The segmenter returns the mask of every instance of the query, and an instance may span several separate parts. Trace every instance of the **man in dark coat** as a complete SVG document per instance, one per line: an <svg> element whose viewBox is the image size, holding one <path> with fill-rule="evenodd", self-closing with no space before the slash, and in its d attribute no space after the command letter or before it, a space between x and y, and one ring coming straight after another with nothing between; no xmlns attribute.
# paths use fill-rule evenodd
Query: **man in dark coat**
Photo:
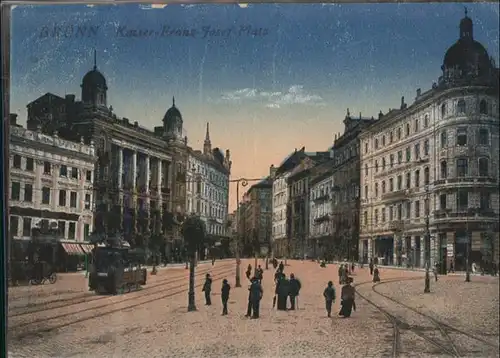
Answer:
<svg viewBox="0 0 500 358"><path fill-rule="evenodd" d="M280 310L287 310L287 301L289 294L289 281L284 274L283 274L277 284L277 293L278 297L277 302L277 309Z"/></svg>
<svg viewBox="0 0 500 358"><path fill-rule="evenodd" d="M207 306L211 305L211 298L210 296L211 292L212 278L209 276L211 275L207 273L205 282L203 286L202 292L204 292L205 296L206 304Z"/></svg>
<svg viewBox="0 0 500 358"><path fill-rule="evenodd" d="M263 270L260 265L259 265L257 269L256 270L255 277L261 282L263 278Z"/></svg>
<svg viewBox="0 0 500 358"><path fill-rule="evenodd" d="M343 265L342 263L339 267L338 272L339 280L339 284L342 284L342 280L344 269Z"/></svg>
<svg viewBox="0 0 500 358"><path fill-rule="evenodd" d="M370 259L369 266L370 271L370 275L373 275L374 267L373 259Z"/></svg>
<svg viewBox="0 0 500 358"><path fill-rule="evenodd" d="M299 280L295 278L293 272L290 276L289 285L289 291L290 303L291 305L290 310L295 310L296 297L298 296L301 288L301 284Z"/></svg>
<svg viewBox="0 0 500 358"><path fill-rule="evenodd" d="M352 309L356 310L355 301L355 290L353 286L351 286L353 279L349 276L347 283L342 287L341 294L341 309L339 315L346 318L351 317Z"/></svg>
<svg viewBox="0 0 500 358"><path fill-rule="evenodd" d="M231 289L230 285L228 283L227 279L224 279L222 283L221 294L221 296L223 307L222 315L226 315L228 314L228 310L227 306L229 298L230 289Z"/></svg>
<svg viewBox="0 0 500 358"><path fill-rule="evenodd" d="M284 266L283 261L281 261L278 267L279 271L283 272L284 270Z"/></svg>
<svg viewBox="0 0 500 358"><path fill-rule="evenodd" d="M259 318L260 308L260 302L262 298L263 294L263 290L259 280L255 277L251 279L252 282L249 288L250 293L249 297L251 304L253 314L251 318L255 319Z"/></svg>
<svg viewBox="0 0 500 358"><path fill-rule="evenodd" d="M331 317L332 304L335 302L336 296L335 288L333 286L333 282L329 280L328 284L323 293L324 299L325 297L325 302L327 314L328 317Z"/></svg>
<svg viewBox="0 0 500 358"><path fill-rule="evenodd" d="M252 271L252 267L250 263L247 268L246 275L247 279L251 280L250 279Z"/></svg>
<svg viewBox="0 0 500 358"><path fill-rule="evenodd" d="M373 280L371 281L375 282L373 283L380 282L380 275L378 267L375 266L375 267L373 271Z"/></svg>

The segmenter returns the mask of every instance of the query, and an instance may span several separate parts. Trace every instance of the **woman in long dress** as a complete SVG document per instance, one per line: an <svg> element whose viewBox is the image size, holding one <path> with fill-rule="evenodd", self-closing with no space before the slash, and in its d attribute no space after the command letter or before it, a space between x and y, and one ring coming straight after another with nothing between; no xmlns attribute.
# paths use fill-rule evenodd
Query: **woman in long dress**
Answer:
<svg viewBox="0 0 500 358"><path fill-rule="evenodd" d="M350 284L354 281L350 276L347 281L347 284L342 287L341 294L341 309L339 315L346 318L350 317L352 312L353 308L356 309L355 304L355 288Z"/></svg>

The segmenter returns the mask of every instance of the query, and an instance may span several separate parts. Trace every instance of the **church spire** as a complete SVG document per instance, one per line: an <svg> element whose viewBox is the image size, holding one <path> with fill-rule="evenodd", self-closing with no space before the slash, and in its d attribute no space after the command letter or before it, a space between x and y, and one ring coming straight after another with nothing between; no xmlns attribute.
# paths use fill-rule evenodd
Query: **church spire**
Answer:
<svg viewBox="0 0 500 358"><path fill-rule="evenodd" d="M175 107L175 96L173 96L172 101L172 107Z"/></svg>
<svg viewBox="0 0 500 358"><path fill-rule="evenodd" d="M97 70L97 66L96 63L97 61L96 50L94 47L94 65L93 69L94 71Z"/></svg>
<svg viewBox="0 0 500 358"><path fill-rule="evenodd" d="M204 154L207 154L205 155L211 154L211 143L209 129L209 123L207 122L206 130L206 134L204 144Z"/></svg>

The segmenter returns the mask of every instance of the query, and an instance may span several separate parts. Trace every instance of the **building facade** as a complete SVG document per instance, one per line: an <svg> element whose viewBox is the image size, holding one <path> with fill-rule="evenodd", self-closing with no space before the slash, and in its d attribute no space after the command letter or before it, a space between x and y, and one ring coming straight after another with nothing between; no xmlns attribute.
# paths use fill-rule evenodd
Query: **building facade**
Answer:
<svg viewBox="0 0 500 358"><path fill-rule="evenodd" d="M9 230L9 239L29 239L32 235L32 229L36 227L47 230L56 227L62 239L74 241L85 241L93 230L93 217L94 201L93 182L94 166L96 160L94 146L81 143L70 142L61 138L55 133L51 136L41 133L41 127L36 131L30 131L16 124L17 115L11 113L10 118L9 169L10 173L9 194Z"/></svg>
<svg viewBox="0 0 500 358"><path fill-rule="evenodd" d="M220 242L221 237L228 237L227 231L229 196L229 179L231 166L229 149L226 153L224 157L218 148L212 149L209 131L209 124L207 122L206 136L203 151L189 149L187 172L186 208L188 213L196 213L206 224L208 234L214 237L216 241Z"/></svg>
<svg viewBox="0 0 500 358"><path fill-rule="evenodd" d="M459 39L449 48L444 57L441 78L424 94L419 89L414 103L407 107L403 100L399 110L391 110L361 135L361 184L362 188L360 253L364 256L378 258L381 263L423 266L428 256L431 265L438 261L445 268L464 269L467 256L473 262L484 264L498 260L498 203L499 172L498 159L499 123L499 71L482 45L473 39L473 21L466 15L461 21Z"/></svg>

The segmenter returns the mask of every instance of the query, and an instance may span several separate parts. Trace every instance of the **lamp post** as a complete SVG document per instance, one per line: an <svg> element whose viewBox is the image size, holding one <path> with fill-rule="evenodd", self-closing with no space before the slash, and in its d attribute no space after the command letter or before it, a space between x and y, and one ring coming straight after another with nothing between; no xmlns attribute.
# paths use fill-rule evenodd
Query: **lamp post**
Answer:
<svg viewBox="0 0 500 358"><path fill-rule="evenodd" d="M424 293L430 293L430 271L429 273L430 265L430 241L429 218L429 210L426 210L426 215L425 222L426 226L425 237L425 253L426 257L425 282ZM429 198L430 194L429 193L429 188L427 184L425 187L426 194L426 198L428 205L430 205Z"/></svg>
<svg viewBox="0 0 500 358"><path fill-rule="evenodd" d="M236 192L236 198L237 202L236 217L237 228L236 237L236 254L235 252L236 260L236 270L235 287L241 287L240 269L239 238L239 218L240 214L239 205L239 192L240 182L242 187L246 187L248 185L248 181L243 178L242 178L232 181L237 183Z"/></svg>

